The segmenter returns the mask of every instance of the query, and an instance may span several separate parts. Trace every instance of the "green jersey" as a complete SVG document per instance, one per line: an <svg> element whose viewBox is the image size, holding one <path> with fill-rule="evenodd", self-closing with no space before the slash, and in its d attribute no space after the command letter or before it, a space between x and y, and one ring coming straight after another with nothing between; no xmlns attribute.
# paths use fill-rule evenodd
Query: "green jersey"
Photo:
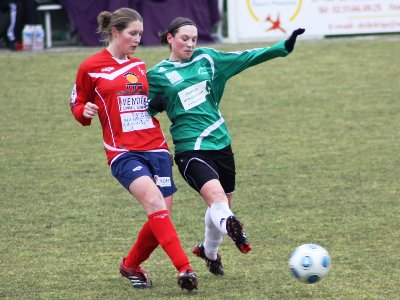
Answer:
<svg viewBox="0 0 400 300"><path fill-rule="evenodd" d="M219 106L227 80L246 69L250 67L274 58L289 55L283 41L270 47L253 49L237 52L224 52L209 48L196 48L190 60L181 63L176 61L164 60L152 68L147 73L148 80L150 87L150 101L157 95L164 95L166 100L166 112L171 122L170 132L175 146L175 154L190 150L219 150L231 144L231 138L224 119L219 110ZM150 114L155 115L157 111L149 109Z"/></svg>

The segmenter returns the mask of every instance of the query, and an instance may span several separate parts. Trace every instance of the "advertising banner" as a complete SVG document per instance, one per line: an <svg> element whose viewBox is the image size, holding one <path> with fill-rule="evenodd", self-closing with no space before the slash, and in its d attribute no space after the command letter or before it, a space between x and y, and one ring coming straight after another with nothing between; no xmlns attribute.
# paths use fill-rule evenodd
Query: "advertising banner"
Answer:
<svg viewBox="0 0 400 300"><path fill-rule="evenodd" d="M253 41L286 37L293 30L300 27L306 28L306 35L313 36L347 35L377 33L400 32L400 0L228 0L228 39L232 42Z"/></svg>

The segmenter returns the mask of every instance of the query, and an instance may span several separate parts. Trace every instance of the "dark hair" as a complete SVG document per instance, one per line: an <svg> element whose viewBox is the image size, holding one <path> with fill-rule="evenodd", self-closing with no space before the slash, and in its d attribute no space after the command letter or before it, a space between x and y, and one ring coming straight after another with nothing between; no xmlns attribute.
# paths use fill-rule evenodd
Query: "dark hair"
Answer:
<svg viewBox="0 0 400 300"><path fill-rule="evenodd" d="M98 24L97 33L100 33L101 37L100 41L107 45L111 42L112 36L111 29L114 27L120 32L126 28L130 22L134 21L138 21L143 22L143 19L139 13L135 10L128 8L120 8L112 13L107 11L103 11L97 16L97 20Z"/></svg>
<svg viewBox="0 0 400 300"><path fill-rule="evenodd" d="M170 33L173 37L177 33L179 28L186 25L191 25L197 27L195 23L191 20L188 18L182 17L178 17L174 19L173 19L167 29L162 32L159 32L158 36L159 36L161 44L164 45L168 45L167 36Z"/></svg>

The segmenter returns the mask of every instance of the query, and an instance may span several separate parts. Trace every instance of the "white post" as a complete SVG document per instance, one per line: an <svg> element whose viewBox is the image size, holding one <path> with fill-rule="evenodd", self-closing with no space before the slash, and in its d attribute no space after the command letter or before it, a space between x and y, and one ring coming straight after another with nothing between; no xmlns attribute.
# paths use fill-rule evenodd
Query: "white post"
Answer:
<svg viewBox="0 0 400 300"><path fill-rule="evenodd" d="M222 30L224 21L223 8L224 0L218 0L218 9L220 13L221 19L221 20L218 24L217 31L217 35L222 38L223 36Z"/></svg>
<svg viewBox="0 0 400 300"><path fill-rule="evenodd" d="M46 46L47 48L51 48L52 46L51 29L51 20L50 11L45 11L45 21L46 39Z"/></svg>
<svg viewBox="0 0 400 300"><path fill-rule="evenodd" d="M237 30L236 26L237 26L236 22L237 18L237 6L236 1L238 0L227 0L227 4L228 24L228 34L227 41L231 43L236 43L238 42L237 37Z"/></svg>

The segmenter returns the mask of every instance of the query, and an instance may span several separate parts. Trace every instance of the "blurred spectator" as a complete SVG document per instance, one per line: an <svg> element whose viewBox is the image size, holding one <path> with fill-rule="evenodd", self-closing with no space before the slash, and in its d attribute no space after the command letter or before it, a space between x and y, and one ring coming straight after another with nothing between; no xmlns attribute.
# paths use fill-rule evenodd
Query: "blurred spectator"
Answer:
<svg viewBox="0 0 400 300"><path fill-rule="evenodd" d="M0 0L0 36L3 40L3 42L8 48L12 50L16 50L16 42L17 44L16 35L16 31L17 23L17 18L20 19L21 17L20 11L21 11L20 1L6 0Z"/></svg>
<svg viewBox="0 0 400 300"><path fill-rule="evenodd" d="M12 50L23 50L22 39L22 33L23 27L27 24L41 24L37 10L38 1L32 0L0 0L0 40L1 38L6 47Z"/></svg>

